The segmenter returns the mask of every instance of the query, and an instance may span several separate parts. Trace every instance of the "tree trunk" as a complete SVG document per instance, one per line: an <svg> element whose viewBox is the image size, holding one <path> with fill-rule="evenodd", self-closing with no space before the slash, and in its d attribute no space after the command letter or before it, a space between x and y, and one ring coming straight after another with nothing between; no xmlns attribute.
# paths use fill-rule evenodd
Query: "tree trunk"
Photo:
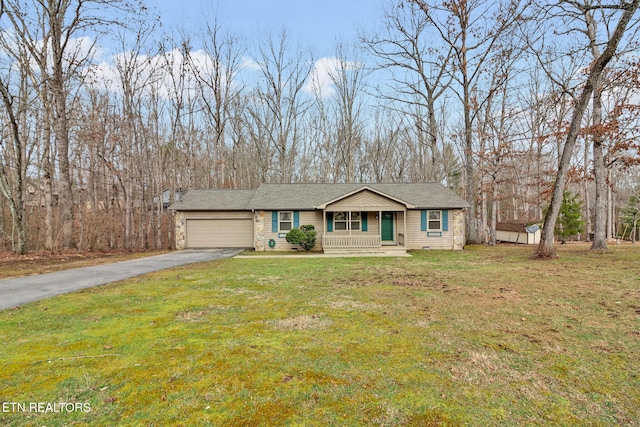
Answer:
<svg viewBox="0 0 640 427"><path fill-rule="evenodd" d="M593 155L594 173L596 194L595 197L595 211L594 238L591 246L591 250L606 250L606 221L607 217L606 190L607 182L606 184L605 168L603 152L603 147L605 140L604 133L602 127L602 99L603 83L602 78L597 78L594 89L592 104L592 123ZM596 23L590 11L585 11L585 18L587 25L587 32L590 40L592 55L596 58L600 56L600 53L596 38Z"/></svg>
<svg viewBox="0 0 640 427"><path fill-rule="evenodd" d="M47 10L51 34L52 62L52 75L50 81L50 88L54 99L55 111L55 121L54 125L57 144L57 150L60 184L60 196L59 203L62 222L62 229L63 249L76 248L75 235L75 229L73 207L73 196L69 157L69 126L64 72L65 48L66 41L64 40L63 29L65 22L66 9L70 6L67 0L60 2L53 0L48 0Z"/></svg>
<svg viewBox="0 0 640 427"><path fill-rule="evenodd" d="M606 202L607 192L607 188L606 175L603 154L603 137L597 136L594 140L593 146L594 158L594 165L596 189L595 216L594 238L591 246L591 250L607 250L606 238L607 214L607 206Z"/></svg>
<svg viewBox="0 0 640 427"><path fill-rule="evenodd" d="M583 162L584 166L583 180L584 192L584 200L583 211L585 227L585 241L591 241L590 235L592 228L590 210L591 201L590 194L590 181L588 175L589 153L589 148L586 142L584 152L584 158Z"/></svg>
<svg viewBox="0 0 640 427"><path fill-rule="evenodd" d="M45 249L50 251L54 249L54 230L53 225L54 221L53 191L53 168L51 158L51 113L48 102L44 101L43 119L44 123L43 130L43 138L42 142L43 146L42 166L43 176L43 185L45 209ZM45 86L43 91L45 99L48 97Z"/></svg>
<svg viewBox="0 0 640 427"><path fill-rule="evenodd" d="M603 52L593 64L582 92L574 108L572 119L563 150L554 187L550 206L545 217L543 232L537 253L541 257L552 257L556 255L554 243L554 231L561 205L571 159L581 128L581 122L593 92L597 85L605 67L613 57L629 23L640 3L640 0L634 0L625 10Z"/></svg>
<svg viewBox="0 0 640 427"><path fill-rule="evenodd" d="M465 185L466 200L470 206L468 213L468 221L467 242L471 244L477 244L482 243L480 226L478 217L480 208L477 193L474 163L471 110L471 98L469 92L470 88L467 80L466 57L463 56L461 73L463 73L463 84L464 124L465 128L464 133L464 153L466 178ZM466 47L463 42L462 52L466 54Z"/></svg>
<svg viewBox="0 0 640 427"><path fill-rule="evenodd" d="M496 227L497 229L498 205L498 181L494 175L492 185L493 183L492 204L491 220L490 231L490 245L495 247L497 239L497 232Z"/></svg>
<svg viewBox="0 0 640 427"><path fill-rule="evenodd" d="M17 230L17 241L13 240L13 250L17 253L23 255L27 253L26 238L26 219L24 207L24 170L25 166L24 149L24 139L20 132L20 128L14 107L14 98L8 91L8 86L4 82L0 82L0 91L9 121L10 142L7 143L6 150L11 153L10 157L14 164L10 165L10 169L14 169L12 179L8 176L3 164L0 162L0 191L9 202L9 206L12 217L14 230Z"/></svg>
<svg viewBox="0 0 640 427"><path fill-rule="evenodd" d="M613 197L613 191L612 187L613 185L612 176L612 172L610 167L607 172L608 176L606 188L607 192L607 238L610 239L614 238L616 230L616 224L614 220L614 215L615 209Z"/></svg>

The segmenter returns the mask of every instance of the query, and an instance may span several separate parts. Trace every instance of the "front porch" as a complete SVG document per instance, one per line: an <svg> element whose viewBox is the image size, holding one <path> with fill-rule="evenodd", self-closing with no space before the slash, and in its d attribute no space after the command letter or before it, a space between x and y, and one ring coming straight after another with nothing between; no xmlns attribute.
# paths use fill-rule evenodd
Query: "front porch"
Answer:
<svg viewBox="0 0 640 427"><path fill-rule="evenodd" d="M368 253L398 251L406 253L407 219L407 209L415 207L405 202L380 192L365 188L339 197L315 207L322 211L322 234L321 243L324 253Z"/></svg>
<svg viewBox="0 0 640 427"><path fill-rule="evenodd" d="M322 248L325 253L400 252L406 252L405 238L407 226L406 221L406 211L324 211L323 216L323 231L321 240Z"/></svg>

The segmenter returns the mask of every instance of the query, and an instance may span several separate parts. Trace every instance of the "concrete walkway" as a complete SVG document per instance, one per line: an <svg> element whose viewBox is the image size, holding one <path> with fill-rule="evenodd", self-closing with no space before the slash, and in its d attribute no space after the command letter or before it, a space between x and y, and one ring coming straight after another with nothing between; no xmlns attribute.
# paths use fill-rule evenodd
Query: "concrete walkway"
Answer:
<svg viewBox="0 0 640 427"><path fill-rule="evenodd" d="M209 249L207 250L185 250L127 261L99 265L44 274L10 279L0 280L0 310L47 298L53 296L72 292L77 290L115 282L148 273L193 263L205 262L232 257L242 252L242 249Z"/></svg>
<svg viewBox="0 0 640 427"><path fill-rule="evenodd" d="M385 252L341 253L307 253L287 255L288 254L260 255L241 255L234 257L238 259L262 259L285 258L296 258L300 259L309 258L339 258L362 257L411 257L411 255L406 252L398 251L393 252Z"/></svg>

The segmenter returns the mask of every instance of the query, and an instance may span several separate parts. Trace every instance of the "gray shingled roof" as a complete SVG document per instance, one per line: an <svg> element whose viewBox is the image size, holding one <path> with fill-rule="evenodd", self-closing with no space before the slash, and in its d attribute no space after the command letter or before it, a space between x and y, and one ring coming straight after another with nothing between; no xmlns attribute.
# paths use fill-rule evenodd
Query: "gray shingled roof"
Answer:
<svg viewBox="0 0 640 427"><path fill-rule="evenodd" d="M438 183L403 183L381 184L365 184L346 183L342 184L262 184L257 190L191 190L184 197L183 202L173 204L169 209L178 210L289 210L312 210L322 204L358 190L367 187L415 206L420 209L453 208L466 208L470 206L450 190Z"/></svg>
<svg viewBox="0 0 640 427"><path fill-rule="evenodd" d="M182 211L233 210L251 210L250 202L256 190L189 190L183 197L182 202L175 203L168 208L173 210Z"/></svg>

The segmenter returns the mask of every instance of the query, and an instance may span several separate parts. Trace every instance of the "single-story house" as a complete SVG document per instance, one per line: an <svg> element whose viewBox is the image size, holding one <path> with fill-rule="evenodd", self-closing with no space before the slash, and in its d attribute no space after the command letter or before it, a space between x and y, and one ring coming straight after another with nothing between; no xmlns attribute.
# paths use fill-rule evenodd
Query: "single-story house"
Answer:
<svg viewBox="0 0 640 427"><path fill-rule="evenodd" d="M464 211L470 206L450 190L438 183L416 183L368 184L343 183L339 184L263 184L255 190L192 190L187 192L181 201L173 204L170 209L176 212L176 249L233 247L254 249L260 251L294 249L285 238L290 229L302 225L314 225L317 235L315 251L371 251L395 248L403 250L424 248L457 250L463 249L465 242L465 226Z"/></svg>

